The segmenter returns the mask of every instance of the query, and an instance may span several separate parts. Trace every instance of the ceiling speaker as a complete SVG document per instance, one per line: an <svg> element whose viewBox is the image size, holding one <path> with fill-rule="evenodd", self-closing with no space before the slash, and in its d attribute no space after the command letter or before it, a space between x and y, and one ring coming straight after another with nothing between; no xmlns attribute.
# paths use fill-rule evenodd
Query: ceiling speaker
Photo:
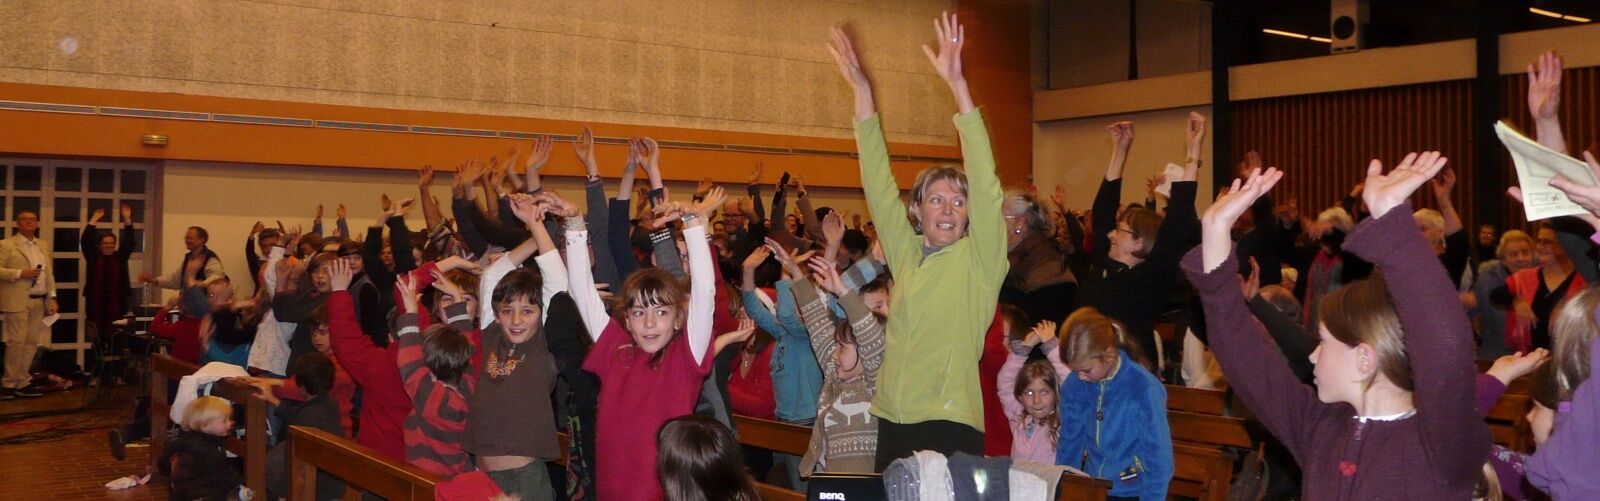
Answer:
<svg viewBox="0 0 1600 501"><path fill-rule="evenodd" d="M1365 44L1365 36L1364 31L1369 21L1369 11L1368 0L1331 0L1329 38L1331 39L1330 52L1334 54L1361 50Z"/></svg>

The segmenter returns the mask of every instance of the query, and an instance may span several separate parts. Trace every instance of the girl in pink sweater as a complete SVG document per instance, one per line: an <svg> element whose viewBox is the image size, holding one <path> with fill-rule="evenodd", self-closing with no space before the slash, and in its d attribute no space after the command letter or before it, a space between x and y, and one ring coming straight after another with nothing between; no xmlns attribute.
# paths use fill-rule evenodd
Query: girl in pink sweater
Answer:
<svg viewBox="0 0 1600 501"><path fill-rule="evenodd" d="M1010 354L998 374L997 394L1009 423L1012 438L1011 455L1013 459L1052 464L1056 461L1056 449L1060 419L1058 412L1058 383L1062 375L1072 374L1071 369L1061 361L1056 346L1056 323L1043 320L1020 340L1009 341ZM1047 359L1028 362L1029 352L1042 343Z"/></svg>

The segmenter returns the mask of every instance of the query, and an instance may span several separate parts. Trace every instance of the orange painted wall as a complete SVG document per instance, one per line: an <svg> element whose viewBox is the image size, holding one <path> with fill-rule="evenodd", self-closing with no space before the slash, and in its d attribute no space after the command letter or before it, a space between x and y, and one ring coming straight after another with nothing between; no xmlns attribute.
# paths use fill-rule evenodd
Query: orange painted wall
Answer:
<svg viewBox="0 0 1600 501"><path fill-rule="evenodd" d="M516 140L380 132L13 111L0 111L0 153L11 154L158 160L185 160L287 165L414 169L429 163L448 171L466 159L501 154L517 144ZM0 99L6 100L314 119L574 134L585 124L568 121L383 109L218 97L7 83L0 83ZM724 182L743 181L754 162L765 161L769 173L785 170L802 175L815 186L859 187L858 165L852 158L676 149L663 149L664 176L674 180L696 180L707 177ZM853 140L676 128L590 123L597 135L614 137L641 135L668 140L854 152ZM890 144L893 155L960 158L957 146ZM551 175L582 176L582 170L570 155L556 154L546 168ZM925 162L895 162L895 173L907 187ZM166 147L149 147L139 143L143 134L167 134L171 142ZM598 145L601 154L613 159L627 155L623 146ZM997 98L985 103L994 117ZM1027 140L1032 135L1012 134ZM1002 162L1003 170L1013 162Z"/></svg>
<svg viewBox="0 0 1600 501"><path fill-rule="evenodd" d="M963 62L974 98L983 109L987 120L1000 178L1007 187L1023 187L1032 175L1033 141L1030 33L1030 8L1027 1L1017 0L957 0L957 12L966 28L969 41L965 51Z"/></svg>

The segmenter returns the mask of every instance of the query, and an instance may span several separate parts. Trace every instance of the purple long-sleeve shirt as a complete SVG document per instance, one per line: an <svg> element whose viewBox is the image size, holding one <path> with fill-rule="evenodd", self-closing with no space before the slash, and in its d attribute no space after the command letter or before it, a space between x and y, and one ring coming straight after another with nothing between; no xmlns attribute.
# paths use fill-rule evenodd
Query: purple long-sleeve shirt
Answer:
<svg viewBox="0 0 1600 501"><path fill-rule="evenodd" d="M1413 369L1415 414L1395 420L1361 420L1349 404L1320 402L1313 388L1298 381L1274 347L1264 328L1251 314L1238 288L1238 260L1232 253L1216 270L1204 271L1200 249L1192 250L1182 265L1202 297L1213 352L1238 394L1269 430L1284 443L1302 467L1304 499L1418 500L1470 498L1491 444L1489 430L1476 409L1472 329L1443 267L1417 231L1409 204L1400 205L1381 218L1365 220L1350 234L1344 249L1379 266L1404 332L1405 352Z"/></svg>
<svg viewBox="0 0 1600 501"><path fill-rule="evenodd" d="M1600 499L1600 386L1592 375L1589 380L1579 385L1570 401L1559 403L1551 436L1525 464L1529 482L1556 500ZM1589 363L1591 368L1600 368L1600 336L1590 340Z"/></svg>
<svg viewBox="0 0 1600 501"><path fill-rule="evenodd" d="M1499 481L1504 498L1513 501L1521 501L1525 499L1524 488L1526 474L1524 465L1528 456L1527 454L1511 450L1499 445L1492 445L1488 460ZM1481 416L1487 417L1507 388L1505 384L1487 373L1477 375L1476 384L1476 395L1478 408Z"/></svg>

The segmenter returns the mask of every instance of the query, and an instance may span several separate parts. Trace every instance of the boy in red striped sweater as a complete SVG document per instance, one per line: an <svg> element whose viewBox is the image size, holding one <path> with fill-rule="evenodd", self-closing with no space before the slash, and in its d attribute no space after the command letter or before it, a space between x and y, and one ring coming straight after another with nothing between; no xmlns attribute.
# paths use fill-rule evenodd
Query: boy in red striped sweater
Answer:
<svg viewBox="0 0 1600 501"><path fill-rule="evenodd" d="M469 456L462 448L461 436L464 431L468 409L467 401L475 386L475 381L467 374L476 347L462 331L472 329L466 311L469 305L463 301L446 307L446 317L463 319L450 324L433 324L425 330L419 329L420 296L417 283L410 275L397 280L396 288L401 297L402 313L397 319L397 337L399 346L396 361L404 387L413 404L413 412L405 419L404 430L408 462L437 475L448 478L474 469Z"/></svg>

